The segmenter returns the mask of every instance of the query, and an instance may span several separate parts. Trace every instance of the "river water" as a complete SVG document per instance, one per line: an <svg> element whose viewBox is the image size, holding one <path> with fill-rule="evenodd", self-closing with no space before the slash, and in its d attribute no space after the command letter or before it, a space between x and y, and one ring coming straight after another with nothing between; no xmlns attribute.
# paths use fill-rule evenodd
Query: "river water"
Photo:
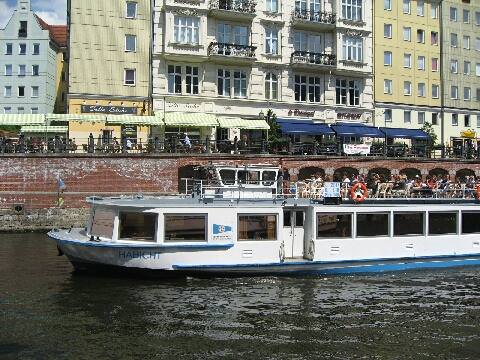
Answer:
<svg viewBox="0 0 480 360"><path fill-rule="evenodd" d="M0 359L201 359L208 358L247 359L388 358L431 358L480 359L480 268L469 268L348 277L202 279L188 278L183 280L167 281L83 276L74 274L67 258L57 256L55 244L42 234L0 234Z"/></svg>

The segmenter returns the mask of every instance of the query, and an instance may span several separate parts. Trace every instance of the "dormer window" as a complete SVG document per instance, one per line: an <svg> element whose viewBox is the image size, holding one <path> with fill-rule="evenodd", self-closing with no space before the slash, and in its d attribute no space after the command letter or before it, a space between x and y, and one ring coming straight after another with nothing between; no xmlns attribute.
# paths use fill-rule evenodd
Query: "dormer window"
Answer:
<svg viewBox="0 0 480 360"><path fill-rule="evenodd" d="M22 38L26 38L27 36L27 21L20 21L20 29L19 27L18 37Z"/></svg>

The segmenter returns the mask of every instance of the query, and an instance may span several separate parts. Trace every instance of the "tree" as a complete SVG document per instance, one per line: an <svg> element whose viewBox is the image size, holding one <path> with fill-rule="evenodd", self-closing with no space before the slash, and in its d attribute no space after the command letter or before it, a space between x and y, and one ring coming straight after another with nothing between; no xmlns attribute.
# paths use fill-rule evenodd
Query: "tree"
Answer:
<svg viewBox="0 0 480 360"><path fill-rule="evenodd" d="M282 135L280 127L277 122L277 117L275 113L274 113L272 109L268 109L266 116L266 120L270 128L269 133L268 140L270 144L277 144L280 142Z"/></svg>
<svg viewBox="0 0 480 360"><path fill-rule="evenodd" d="M432 145L435 145L437 141L437 136L431 123L425 121L422 127L422 130L428 134L430 136L430 140Z"/></svg>

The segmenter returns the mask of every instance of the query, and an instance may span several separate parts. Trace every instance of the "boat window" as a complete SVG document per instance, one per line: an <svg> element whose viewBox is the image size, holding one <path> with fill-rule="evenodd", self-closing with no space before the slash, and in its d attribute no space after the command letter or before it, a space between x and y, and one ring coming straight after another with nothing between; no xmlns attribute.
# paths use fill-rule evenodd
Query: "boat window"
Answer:
<svg viewBox="0 0 480 360"><path fill-rule="evenodd" d="M234 185L235 183L235 170L227 169L223 169L219 171L221 177L221 181L226 185Z"/></svg>
<svg viewBox="0 0 480 360"><path fill-rule="evenodd" d="M457 213L453 212L429 212L429 234L433 235L446 234L457 234Z"/></svg>
<svg viewBox="0 0 480 360"><path fill-rule="evenodd" d="M352 214L340 214L318 213L317 216L317 238L347 238L352 237Z"/></svg>
<svg viewBox="0 0 480 360"><path fill-rule="evenodd" d="M276 179L276 172L274 171L263 171L262 175L263 185L265 186L269 186L273 185Z"/></svg>
<svg viewBox="0 0 480 360"><path fill-rule="evenodd" d="M259 184L260 178L260 172L258 171L253 171L239 170L238 173L238 182L242 184Z"/></svg>
<svg viewBox="0 0 480 360"><path fill-rule="evenodd" d="M164 242L189 241L207 241L207 233L206 229L207 217L206 215L174 214L176 215L166 214L164 216L164 227L165 231L164 238Z"/></svg>
<svg viewBox="0 0 480 360"><path fill-rule="evenodd" d="M424 212L409 212L407 213L394 213L394 236L419 235L424 235Z"/></svg>
<svg viewBox="0 0 480 360"><path fill-rule="evenodd" d="M462 234L480 233L480 212L462 212Z"/></svg>
<svg viewBox="0 0 480 360"><path fill-rule="evenodd" d="M260 215L238 215L238 241L261 240L276 240L276 228L277 216L274 214L264 214Z"/></svg>
<svg viewBox="0 0 480 360"><path fill-rule="evenodd" d="M360 237L389 236L389 213L369 213L371 214L363 213L358 213L357 216L357 236Z"/></svg>
<svg viewBox="0 0 480 360"><path fill-rule="evenodd" d="M157 214L149 213L141 213L125 212L121 212L119 216L119 227L120 231L119 238L123 240L150 241L155 241L155 234L157 218Z"/></svg>
<svg viewBox="0 0 480 360"><path fill-rule="evenodd" d="M110 211L95 209L93 215L91 227L91 232L90 230L91 235L96 236L108 238L112 238L113 232L113 226L115 217L115 213L112 211Z"/></svg>
<svg viewBox="0 0 480 360"><path fill-rule="evenodd" d="M283 221L284 221L283 226L286 227L291 227L291 211L289 210L284 210L283 215L284 216Z"/></svg>
<svg viewBox="0 0 480 360"><path fill-rule="evenodd" d="M237 174L238 174L238 182L241 184L246 184L247 182L248 176L248 172L243 170L239 170Z"/></svg>
<svg viewBox="0 0 480 360"><path fill-rule="evenodd" d="M295 211L295 226L298 227L303 227L304 223L304 212L302 211Z"/></svg>

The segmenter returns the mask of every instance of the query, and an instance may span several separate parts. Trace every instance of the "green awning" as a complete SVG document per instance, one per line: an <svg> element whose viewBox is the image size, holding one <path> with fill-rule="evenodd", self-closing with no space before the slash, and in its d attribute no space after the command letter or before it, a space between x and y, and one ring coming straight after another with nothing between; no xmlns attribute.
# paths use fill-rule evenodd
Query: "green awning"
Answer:
<svg viewBox="0 0 480 360"><path fill-rule="evenodd" d="M33 125L31 126L22 126L21 128L21 132L24 133L67 133L68 131L68 126L38 126Z"/></svg>
<svg viewBox="0 0 480 360"><path fill-rule="evenodd" d="M106 116L101 114L47 114L45 118L49 121L67 121L88 122L105 122L106 120Z"/></svg>
<svg viewBox="0 0 480 360"><path fill-rule="evenodd" d="M212 114L202 113L191 113L173 112L165 113L164 121L166 126L174 126L197 127L214 127L218 126L218 124L216 116Z"/></svg>
<svg viewBox="0 0 480 360"><path fill-rule="evenodd" d="M107 124L121 124L136 125L159 126L163 126L164 124L163 119L153 116L141 116L119 115L107 115Z"/></svg>
<svg viewBox="0 0 480 360"><path fill-rule="evenodd" d="M20 126L25 125L36 125L45 124L45 116L42 114L0 114L0 125Z"/></svg>
<svg viewBox="0 0 480 360"><path fill-rule="evenodd" d="M219 117L217 120L221 128L230 128L249 129L253 129L266 130L270 129L268 124L265 120L257 119L246 119L230 117Z"/></svg>

